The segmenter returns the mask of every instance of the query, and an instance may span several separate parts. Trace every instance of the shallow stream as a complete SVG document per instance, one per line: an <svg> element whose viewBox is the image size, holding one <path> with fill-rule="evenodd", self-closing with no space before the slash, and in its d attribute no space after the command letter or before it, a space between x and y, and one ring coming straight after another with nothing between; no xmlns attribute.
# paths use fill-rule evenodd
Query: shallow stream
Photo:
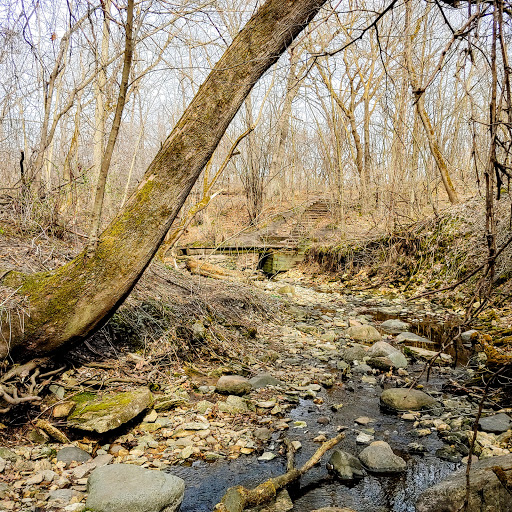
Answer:
<svg viewBox="0 0 512 512"><path fill-rule="evenodd" d="M296 466L299 467L310 458L319 445L311 440L321 433L331 439L344 427L346 435L337 448L358 455L365 446L356 444L356 435L366 427L355 424L354 419L365 415L375 420L369 427L375 428L375 440L385 440L395 452L407 461L407 471L398 475L369 475L357 482L348 485L339 481L327 472L326 465L329 455L324 455L322 462L305 475L299 484L289 490L294 504L293 512L307 512L324 507L349 507L358 512L414 512L416 499L427 488L437 483L458 468L459 464L448 462L435 456L435 451L444 445L435 433L419 439L414 433L413 424L380 409L379 402L381 387L363 382L358 375L346 383L342 383L341 372L317 360L299 357L293 364L299 367L322 367L335 373L336 383L332 389L322 389L317 396L325 401L321 409L314 404L312 399L307 400L301 399L296 407L286 412L292 420L288 431L274 433L264 450L276 453L280 445L279 440L286 436L291 440L299 440L303 447L296 453ZM185 498L180 512L211 512L229 486L241 485L251 488L271 477L286 472L286 456L282 455L269 462L260 462L255 455L210 463L195 461L192 466L174 466L168 470L186 481ZM365 300L354 297L345 297L351 305L375 320L384 320L366 309ZM430 391L440 391L444 378L435 369L427 386ZM413 441L425 445L426 451L423 455L409 454L407 445ZM424 365L417 364L407 367L411 377L420 373ZM321 425L317 421L320 416L329 416L329 425ZM298 428L293 426L293 421L305 421L308 427ZM329 407L335 404L343 404L342 408L335 412ZM385 317L406 319L403 313Z"/></svg>

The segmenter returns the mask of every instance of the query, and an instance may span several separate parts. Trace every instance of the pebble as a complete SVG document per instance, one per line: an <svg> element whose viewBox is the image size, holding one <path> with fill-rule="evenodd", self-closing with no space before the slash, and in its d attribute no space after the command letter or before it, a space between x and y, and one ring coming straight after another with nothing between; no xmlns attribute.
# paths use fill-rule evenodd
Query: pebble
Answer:
<svg viewBox="0 0 512 512"><path fill-rule="evenodd" d="M270 452L265 452L257 459L260 461L269 461L273 460L276 456L274 453Z"/></svg>

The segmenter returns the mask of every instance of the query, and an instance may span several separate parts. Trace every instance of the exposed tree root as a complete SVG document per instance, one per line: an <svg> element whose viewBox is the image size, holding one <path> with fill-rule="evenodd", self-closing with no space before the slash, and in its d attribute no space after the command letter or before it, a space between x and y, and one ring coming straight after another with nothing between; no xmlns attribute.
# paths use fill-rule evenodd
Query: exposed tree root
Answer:
<svg viewBox="0 0 512 512"><path fill-rule="evenodd" d="M288 452L287 471L285 474L270 479L260 484L254 489L247 489L242 486L238 486L229 488L219 504L215 505L214 512L243 512L244 509L260 505L269 502L275 498L278 491L299 478L319 462L322 456L330 449L340 442L344 437L344 433L340 433L335 437L323 443L309 460L299 469L293 469L293 462L289 461L294 458L290 453L290 447Z"/></svg>
<svg viewBox="0 0 512 512"><path fill-rule="evenodd" d="M65 367L43 373L41 373L41 368L48 364L50 358L38 358L30 361L24 364L15 366L9 369L5 374L0 377L0 397L3 407L0 408L0 414L5 414L9 412L13 406L28 402L37 402L42 400L39 394L51 381L53 376L61 372Z"/></svg>

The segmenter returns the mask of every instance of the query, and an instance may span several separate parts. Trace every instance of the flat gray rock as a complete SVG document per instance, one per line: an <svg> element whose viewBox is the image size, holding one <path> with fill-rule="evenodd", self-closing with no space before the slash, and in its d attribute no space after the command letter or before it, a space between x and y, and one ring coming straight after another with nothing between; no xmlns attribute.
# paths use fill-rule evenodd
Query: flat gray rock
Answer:
<svg viewBox="0 0 512 512"><path fill-rule="evenodd" d="M61 449L57 452L57 461L61 461L66 463L68 466L72 461L81 462L86 462L92 459L91 455L85 451L77 447L73 446L69 446Z"/></svg>
<svg viewBox="0 0 512 512"><path fill-rule="evenodd" d="M267 373L265 374L261 374L249 379L249 383L251 384L252 388L257 389L264 388L268 386L279 386L284 383Z"/></svg>
<svg viewBox="0 0 512 512"><path fill-rule="evenodd" d="M473 463L470 472L470 492L468 512L512 512L512 500L510 495L492 471L487 468L494 466L508 468L512 466L512 454L488 458ZM466 490L466 482L465 467L439 483L423 492L416 503L416 512L450 512L460 510L460 506L464 502Z"/></svg>
<svg viewBox="0 0 512 512"><path fill-rule="evenodd" d="M503 413L499 413L494 415L481 418L479 422L479 426L483 431L493 433L502 433L508 431L512 426L512 419L507 414Z"/></svg>
<svg viewBox="0 0 512 512"><path fill-rule="evenodd" d="M106 395L100 398L77 405L76 409L73 412L68 418L68 424L73 427L88 431L94 431L99 433L103 433L117 428L137 416L147 408L153 404L153 398L151 392L146 387L139 390L115 394Z"/></svg>
<svg viewBox="0 0 512 512"><path fill-rule="evenodd" d="M126 464L115 464L96 469L90 476L87 483L88 495L86 507L97 512L172 512L178 510L183 499L185 487L185 483L181 478L156 470L150 470L138 466Z"/></svg>
<svg viewBox="0 0 512 512"><path fill-rule="evenodd" d="M396 411L418 410L431 408L437 405L436 400L422 391L413 389L403 388L390 388L382 392L380 399L381 405L389 409Z"/></svg>
<svg viewBox="0 0 512 512"><path fill-rule="evenodd" d="M370 471L377 473L394 473L406 471L406 463L402 458L394 454L389 444L383 441L374 441L360 453L359 458L366 468Z"/></svg>
<svg viewBox="0 0 512 512"><path fill-rule="evenodd" d="M403 332L400 334L395 338L397 342L402 343L408 343L406 342L413 343L423 343L432 344L432 341L428 339L411 332Z"/></svg>
<svg viewBox="0 0 512 512"><path fill-rule="evenodd" d="M390 319L383 322L380 327L384 332L392 334L398 334L406 331L411 325L398 319Z"/></svg>

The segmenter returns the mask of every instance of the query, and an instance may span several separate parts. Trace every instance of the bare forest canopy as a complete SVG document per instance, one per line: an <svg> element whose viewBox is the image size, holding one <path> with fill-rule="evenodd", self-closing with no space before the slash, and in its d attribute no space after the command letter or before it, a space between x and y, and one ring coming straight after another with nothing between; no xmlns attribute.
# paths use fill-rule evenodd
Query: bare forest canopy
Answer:
<svg viewBox="0 0 512 512"><path fill-rule="evenodd" d="M196 215L213 201L217 216L203 217L203 233L216 239L220 215L229 208L237 212L237 228L257 224L266 214L315 197L330 198L342 234L347 216L354 212L386 227L414 220L479 193L486 196L489 276L497 253L494 200L506 191L510 169L511 90L509 73L510 7L501 1L455 4L415 0L307 1L205 0L103 2L50 0L39 2L2 2L0 14L0 153L1 215L26 232L71 233L89 245L78 258L53 273L31 277L0 269L0 282L31 297L32 316L17 326L2 324L5 356L13 345L36 355L88 336L119 306L148 264L186 200L180 224L170 237L179 237Z"/></svg>

